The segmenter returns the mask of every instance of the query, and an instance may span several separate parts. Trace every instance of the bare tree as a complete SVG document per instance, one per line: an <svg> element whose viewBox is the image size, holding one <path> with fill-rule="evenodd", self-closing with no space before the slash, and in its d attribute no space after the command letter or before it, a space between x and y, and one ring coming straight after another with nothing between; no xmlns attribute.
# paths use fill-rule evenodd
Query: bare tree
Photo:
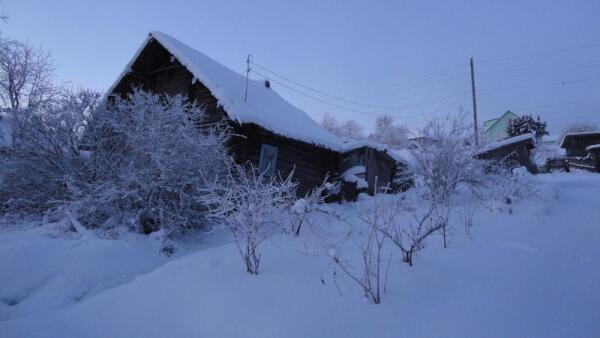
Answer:
<svg viewBox="0 0 600 338"><path fill-rule="evenodd" d="M364 128L355 121L353 120L348 120L346 121L340 125L339 130L339 135L345 137L352 139L364 139L365 137L364 132Z"/></svg>
<svg viewBox="0 0 600 338"><path fill-rule="evenodd" d="M335 117L328 113L325 113L322 117L321 121L321 125L326 129L335 134L338 135L340 134L340 123Z"/></svg>
<svg viewBox="0 0 600 338"><path fill-rule="evenodd" d="M348 120L344 122L340 123L337 119L329 114L327 113L322 116L321 125L328 130L333 133L341 137L353 139L365 139L364 128L355 121L353 120Z"/></svg>
<svg viewBox="0 0 600 338"><path fill-rule="evenodd" d="M0 39L0 100L5 112L16 112L23 108L34 109L42 106L56 95L57 91L52 82L54 75L55 68L50 54L40 48L36 48L25 42L8 39Z"/></svg>
<svg viewBox="0 0 600 338"><path fill-rule="evenodd" d="M375 141L388 145L392 147L399 148L405 144L408 137L409 131L408 129L402 126L396 124L391 116L386 115L378 116L375 122L375 132L368 137Z"/></svg>
<svg viewBox="0 0 600 338"><path fill-rule="evenodd" d="M586 122L580 121L582 122L578 122L572 123L568 125L562 130L561 135L563 136L568 133L583 132L588 132L600 130L600 128L597 124L590 122Z"/></svg>
<svg viewBox="0 0 600 338"><path fill-rule="evenodd" d="M251 167L247 168L237 164L232 164L227 179L222 182L210 185L208 189L208 193L203 200L208 209L208 217L225 230L232 234L248 273L258 275L262 256L259 250L261 244L272 235L281 229L281 225L277 219L278 214L288 210L293 203L297 184L292 181L293 172L289 174L287 178L269 177Z"/></svg>

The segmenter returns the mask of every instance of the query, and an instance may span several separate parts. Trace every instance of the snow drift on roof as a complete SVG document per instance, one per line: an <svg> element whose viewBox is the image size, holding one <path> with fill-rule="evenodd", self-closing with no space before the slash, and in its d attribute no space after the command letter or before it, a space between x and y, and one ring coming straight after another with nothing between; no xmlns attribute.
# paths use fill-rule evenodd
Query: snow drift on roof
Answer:
<svg viewBox="0 0 600 338"><path fill-rule="evenodd" d="M282 136L317 145L337 151L341 150L342 140L324 128L303 111L295 107L285 100L272 89L266 88L263 81L248 80L248 99L244 102L245 77L224 66L200 52L166 34L154 31L150 33L148 38L113 87L120 82L122 78L129 70L135 60L148 43L154 39L166 49L199 81L208 88L231 119L241 124L246 123L253 123Z"/></svg>
<svg viewBox="0 0 600 338"><path fill-rule="evenodd" d="M592 150L599 149L600 149L600 144L593 144L595 145L591 145L587 147L586 146L586 151L588 151L588 152Z"/></svg>
<svg viewBox="0 0 600 338"><path fill-rule="evenodd" d="M600 134L600 130L595 130L597 131L580 132L576 132L568 133L564 134L560 142L560 147L562 148L564 144L565 139L570 136L583 136L587 135Z"/></svg>
<svg viewBox="0 0 600 338"><path fill-rule="evenodd" d="M516 143L526 140L531 140L535 144L535 133L529 133L509 138L488 144L480 148L477 152L477 154L481 154L493 150L497 149Z"/></svg>

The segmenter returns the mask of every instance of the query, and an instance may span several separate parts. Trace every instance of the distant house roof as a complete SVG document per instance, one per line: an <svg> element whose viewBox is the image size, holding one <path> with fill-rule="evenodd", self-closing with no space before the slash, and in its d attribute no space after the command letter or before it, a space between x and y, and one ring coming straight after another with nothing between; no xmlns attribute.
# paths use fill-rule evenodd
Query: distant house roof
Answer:
<svg viewBox="0 0 600 338"><path fill-rule="evenodd" d="M491 120L484 121L484 128L488 128L492 125L497 121L499 120L499 118L495 118L493 119L489 119Z"/></svg>
<svg viewBox="0 0 600 338"><path fill-rule="evenodd" d="M488 144L487 144L479 149L476 153L477 155L485 153L501 148L509 146L513 144L525 141L531 141L534 145L536 141L534 132L513 137Z"/></svg>
<svg viewBox="0 0 600 338"><path fill-rule="evenodd" d="M484 125L486 129L487 130L492 128L507 115L514 115L515 117L519 117L508 109L505 113L498 118L489 120L484 122Z"/></svg>
<svg viewBox="0 0 600 338"><path fill-rule="evenodd" d="M343 148L343 140L327 130L301 110L295 107L284 99L272 89L265 86L264 81L248 80L248 99L244 101L245 84L246 78L226 67L202 53L188 46L168 35L160 32L151 32L136 54L108 92L112 93L116 87L131 70L132 65L149 43L155 40L172 54L194 77L194 81L198 81L207 87L231 120L241 124L248 123L253 123L282 136L338 151Z"/></svg>
<svg viewBox="0 0 600 338"><path fill-rule="evenodd" d="M600 135L600 130L596 130L598 131L578 132L568 133L564 134L560 142L560 146L561 148L565 148L565 144L564 144L566 140L574 137L581 136L585 136Z"/></svg>

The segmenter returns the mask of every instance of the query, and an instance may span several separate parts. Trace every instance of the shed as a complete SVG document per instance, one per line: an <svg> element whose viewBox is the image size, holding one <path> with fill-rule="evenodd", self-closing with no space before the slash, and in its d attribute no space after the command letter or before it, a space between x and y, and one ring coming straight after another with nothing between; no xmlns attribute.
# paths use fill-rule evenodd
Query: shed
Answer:
<svg viewBox="0 0 600 338"><path fill-rule="evenodd" d="M531 151L535 146L536 141L535 134L530 133L487 144L476 153L476 158L486 160L490 160L498 162L504 162L511 166L524 166L532 173L536 172L536 167L531 158Z"/></svg>
<svg viewBox="0 0 600 338"><path fill-rule="evenodd" d="M582 132L568 133L563 136L560 142L560 147L565 149L567 157L586 157L588 153L586 147L597 144L600 144L600 131L592 131L588 132Z"/></svg>
<svg viewBox="0 0 600 338"><path fill-rule="evenodd" d="M355 199L353 194L365 192L371 195L378 189L383 189L389 192L403 191L412 186L412 180L408 171L408 161L397 152L385 145L377 142L363 140L346 142L342 148L340 169L341 173L340 177L346 187L342 189L346 199ZM347 187L348 184L355 185L352 187Z"/></svg>
<svg viewBox="0 0 600 338"><path fill-rule="evenodd" d="M303 193L320 184L327 175L334 176L339 175L340 155L343 143L341 139L321 126L304 112L290 104L262 81L248 80L247 100L245 97L246 78L224 66L198 51L163 33L152 31L109 91L109 95L119 95L124 96L135 87L140 87L146 90L173 95L180 94L205 107L206 113L204 124L225 121L231 125L235 132L231 142L231 152L238 163L251 163L256 167L270 175L280 174L286 176L293 170L295 179L299 182L299 193Z"/></svg>

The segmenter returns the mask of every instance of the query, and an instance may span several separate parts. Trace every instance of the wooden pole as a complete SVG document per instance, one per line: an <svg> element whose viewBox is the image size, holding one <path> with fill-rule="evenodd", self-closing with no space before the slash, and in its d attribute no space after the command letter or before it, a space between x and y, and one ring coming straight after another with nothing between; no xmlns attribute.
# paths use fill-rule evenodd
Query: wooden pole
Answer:
<svg viewBox="0 0 600 338"><path fill-rule="evenodd" d="M475 145L479 146L478 137L478 128L477 115L476 94L475 85L474 70L474 66L473 59L471 56L470 60L471 78L472 95L473 109L474 126L475 138Z"/></svg>
<svg viewBox="0 0 600 338"><path fill-rule="evenodd" d="M248 87L249 73L251 69L250 66L251 56L252 55L248 54L246 62L247 64L246 76L245 87L245 91L244 102L246 102L247 101Z"/></svg>

